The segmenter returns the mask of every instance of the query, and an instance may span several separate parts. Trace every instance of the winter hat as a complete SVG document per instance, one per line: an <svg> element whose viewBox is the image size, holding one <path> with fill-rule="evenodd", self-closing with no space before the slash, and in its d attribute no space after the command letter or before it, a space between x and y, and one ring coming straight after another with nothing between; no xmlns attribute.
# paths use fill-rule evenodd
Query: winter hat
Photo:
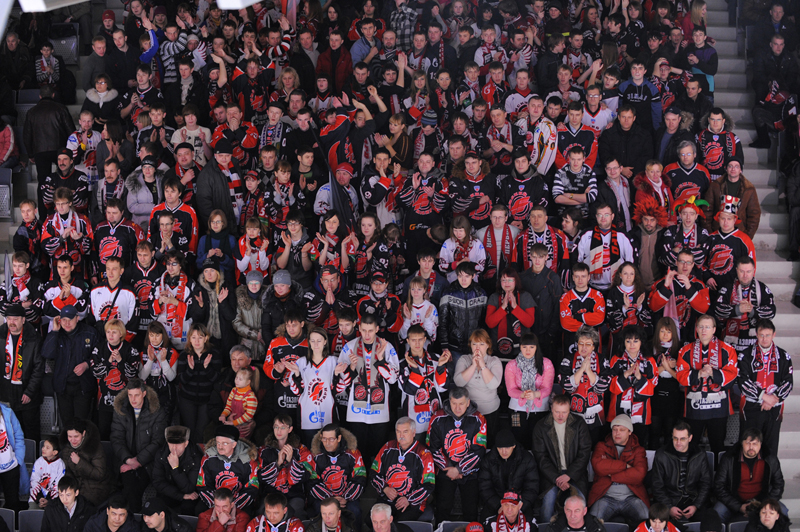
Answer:
<svg viewBox="0 0 800 532"><path fill-rule="evenodd" d="M102 21L109 20L115 21L115 14L113 10L109 9L106 9L102 14Z"/></svg>
<svg viewBox="0 0 800 532"><path fill-rule="evenodd" d="M291 285L292 281L291 274L286 270L279 270L274 273L273 278L273 284Z"/></svg>
<svg viewBox="0 0 800 532"><path fill-rule="evenodd" d="M217 154L232 154L233 149L230 141L226 138L222 138L217 141L215 146L214 153Z"/></svg>
<svg viewBox="0 0 800 532"><path fill-rule="evenodd" d="M246 284L248 284L256 282L263 285L263 276L261 272L254 270L246 274Z"/></svg>
<svg viewBox="0 0 800 532"><path fill-rule="evenodd" d="M152 156L153 155L148 155L142 159L141 167L148 166L150 166L154 168L158 168L158 163L156 157Z"/></svg>
<svg viewBox="0 0 800 532"><path fill-rule="evenodd" d="M217 427L215 431L215 437L222 437L230 439L234 441L234 442L238 442L240 438L240 434L239 430L235 427L231 425L226 425L222 424Z"/></svg>
<svg viewBox="0 0 800 532"><path fill-rule="evenodd" d="M436 127L438 124L438 118L436 114L432 109L427 109L422 116L421 121L422 126L429 126Z"/></svg>
<svg viewBox="0 0 800 532"><path fill-rule="evenodd" d="M189 428L184 426L178 425L173 426L165 428L165 438L167 443L178 444L183 443L189 440L190 434L191 432Z"/></svg>
<svg viewBox="0 0 800 532"><path fill-rule="evenodd" d="M611 424L612 430L616 426L621 426L627 428L631 432L633 432L633 425L631 420L629 416L624 414L620 414L615 417Z"/></svg>
<svg viewBox="0 0 800 532"><path fill-rule="evenodd" d="M497 435L495 438L495 448L506 448L513 447L517 445L517 443L511 431L507 429L503 429L497 433Z"/></svg>
<svg viewBox="0 0 800 532"><path fill-rule="evenodd" d="M25 311L23 307L19 304L12 304L7 306L5 314L6 318L11 317L25 317Z"/></svg>

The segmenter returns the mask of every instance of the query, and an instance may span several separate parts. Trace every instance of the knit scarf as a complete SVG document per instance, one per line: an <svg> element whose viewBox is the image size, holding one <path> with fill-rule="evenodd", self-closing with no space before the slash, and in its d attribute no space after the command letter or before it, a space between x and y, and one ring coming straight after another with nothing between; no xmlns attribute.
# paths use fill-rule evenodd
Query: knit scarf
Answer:
<svg viewBox="0 0 800 532"><path fill-rule="evenodd" d="M681 230L679 234L682 236L683 242L683 248L689 250L693 249L697 247L697 240L698 232L696 223L689 231L688 234L681 223Z"/></svg>
<svg viewBox="0 0 800 532"><path fill-rule="evenodd" d="M181 105L185 105L187 102L189 91L193 88L194 77L190 75L188 78L180 78L181 98Z"/></svg>
<svg viewBox="0 0 800 532"><path fill-rule="evenodd" d="M248 218L259 216L258 207L259 200L264 197L264 186L261 182L253 193L248 190L245 190L243 198L244 205L240 217L240 225L244 226Z"/></svg>
<svg viewBox="0 0 800 532"><path fill-rule="evenodd" d="M774 343L765 351L758 345L755 346L755 352L752 358L751 367L752 371L756 374L756 380L759 384L761 389L766 393L774 393L775 376L778 371L778 362L779 354Z"/></svg>
<svg viewBox="0 0 800 532"><path fill-rule="evenodd" d="M435 154L442 152L444 137L441 131L441 128L437 128L433 134L427 135L420 130L414 142L414 161L418 160L423 152ZM432 146L428 146L429 140L428 137L433 137L430 142L436 143Z"/></svg>
<svg viewBox="0 0 800 532"><path fill-rule="evenodd" d="M12 280L13 283L17 289L20 295L21 300L22 298L23 292L28 290L27 285L31 278L30 273L26 271L24 275L20 277L13 277Z"/></svg>
<svg viewBox="0 0 800 532"><path fill-rule="evenodd" d="M527 523L523 512L519 512L517 522L513 525L508 523L503 512L502 511L498 513L495 532L525 532Z"/></svg>
<svg viewBox="0 0 800 532"><path fill-rule="evenodd" d="M737 306L743 301L753 302L753 295L756 299L754 306L760 305L760 287L757 281L754 279L749 286L742 286L737 278L734 282L731 294L731 306ZM725 329L725 335L736 338L742 333L747 332L750 328L749 324L750 318L748 314L741 314L743 315L726 320Z"/></svg>
<svg viewBox="0 0 800 532"><path fill-rule="evenodd" d="M438 58L439 63L439 68L445 68L445 44L443 39L440 39L437 44L430 44L427 46L438 48L436 51Z"/></svg>
<svg viewBox="0 0 800 532"><path fill-rule="evenodd" d="M632 227L630 212L630 200L629 185L627 179L621 177L616 184L612 179L608 178L607 177L606 182L616 197L617 204L621 209L623 213L626 226L626 231L630 231Z"/></svg>
<svg viewBox="0 0 800 532"><path fill-rule="evenodd" d="M484 65L488 65L494 61L494 54L498 51L497 46L493 43L488 44L484 42L480 47L479 50L482 57Z"/></svg>
<svg viewBox="0 0 800 532"><path fill-rule="evenodd" d="M204 247L203 251L207 254L212 249L213 243L215 240L219 242L219 248L222 252L224 256L231 257L233 254L233 250L230 245L229 238L229 233L227 229L217 232L210 229L207 233L204 242Z"/></svg>
<svg viewBox="0 0 800 532"><path fill-rule="evenodd" d="M44 58L44 56L41 57L41 70L43 74L49 65L52 67L54 72L57 65L57 62L54 56L51 55L49 59ZM54 84L55 82L53 78L54 77L54 73L49 75L48 73L47 84ZM102 106L102 98L101 100L101 108Z"/></svg>
<svg viewBox="0 0 800 532"><path fill-rule="evenodd" d="M708 358L704 360L702 344L699 339L695 340L692 349L692 369L700 370L706 363L715 369L720 369L720 340L714 337L709 344L708 349ZM703 393L712 392L718 392L721 388L719 384L709 382L709 379L703 379L701 385L691 385L692 391L702 391Z"/></svg>
<svg viewBox="0 0 800 532"><path fill-rule="evenodd" d="M512 135L510 123L506 121L500 130L493 124L488 128L486 137L489 141L494 140L498 140L503 143L508 144L512 144ZM500 153L499 161L502 165L507 166L511 165L512 161L511 155L507 150L503 149ZM498 154L494 153L491 157L490 162L490 166L495 166L498 162Z"/></svg>
<svg viewBox="0 0 800 532"><path fill-rule="evenodd" d="M603 271L606 267L610 268L612 277L621 262L620 252L617 235L617 231L613 229L610 230L611 238L608 248L605 247L603 240L603 233L596 225L592 232L589 255L590 261L590 274L595 275L602 275Z"/></svg>
<svg viewBox="0 0 800 532"><path fill-rule="evenodd" d="M536 366L535 356L530 358L526 357L520 353L515 359L517 366L521 373L521 391L535 391L536 387L535 383L538 372ZM527 408L529 412L533 402L534 401L528 399L527 404Z"/></svg>
<svg viewBox="0 0 800 532"><path fill-rule="evenodd" d="M625 370L634 367L638 367L642 370L642 364L646 364L646 361L640 351L633 356L625 350L622 355L627 363ZM633 386L629 386L622 394L621 401L624 407L631 408L631 402L633 401L635 390ZM633 374L627 379L632 383L635 378L635 374Z"/></svg>
<svg viewBox="0 0 800 532"><path fill-rule="evenodd" d="M375 404L379 405L385 402L385 393L383 385L383 379L377 367L377 361L374 354L379 338L376 338L372 345L372 351L368 353L365 349L363 339L360 337L356 343L356 377L357 381L354 385L353 395L356 403L368 404Z"/></svg>
<svg viewBox="0 0 800 532"><path fill-rule="evenodd" d="M433 382L436 370L427 351L423 351L422 357L418 358L412 354L413 359L417 363L419 372L423 378L423 382L417 389L413 397L414 403L413 407L415 412L427 412L434 413L439 410L440 403L437 391Z"/></svg>
<svg viewBox="0 0 800 532"><path fill-rule="evenodd" d="M22 354L21 352L23 335L20 332L16 345L16 349L14 349L13 338L9 330L7 337L5 352L6 350L5 379L11 381L11 384L18 385L22 385Z"/></svg>
<svg viewBox="0 0 800 532"><path fill-rule="evenodd" d="M183 324L185 317L178 311L179 305L166 304L166 327L172 338L182 338L183 328ZM160 293L168 293L177 299L179 303L184 301L188 281L188 277L182 271L179 275L175 289L170 288L167 282L169 275L166 271L161 277L160 284Z"/></svg>
<svg viewBox="0 0 800 532"><path fill-rule="evenodd" d="M468 242L465 244L455 239L454 240L456 244L456 248L454 252L454 258L453 262L459 262L465 259L468 259L471 250L476 240L468 236Z"/></svg>
<svg viewBox="0 0 800 532"><path fill-rule="evenodd" d="M433 294L433 293L435 286L436 277L436 273L435 271L431 271L429 278L427 280L427 286L426 290L429 300Z"/></svg>
<svg viewBox="0 0 800 532"><path fill-rule="evenodd" d="M73 210L70 210L67 219L64 221L59 213L52 217L52 223L55 231L62 239L66 240L70 229L79 230L79 219Z"/></svg>
<svg viewBox="0 0 800 532"><path fill-rule="evenodd" d="M215 287L207 282L204 276L200 276L199 283L206 292L207 296L208 310L208 319L206 323L209 333L213 338L218 339L222 338L220 321L218 293L216 291Z"/></svg>
<svg viewBox="0 0 800 532"><path fill-rule="evenodd" d="M483 244L489 261L486 266L485 275L486 278L494 278L501 266L511 264L513 251L513 240L509 224L504 224L502 231L501 241L498 245L495 241L495 232L493 226L488 226L484 235Z"/></svg>

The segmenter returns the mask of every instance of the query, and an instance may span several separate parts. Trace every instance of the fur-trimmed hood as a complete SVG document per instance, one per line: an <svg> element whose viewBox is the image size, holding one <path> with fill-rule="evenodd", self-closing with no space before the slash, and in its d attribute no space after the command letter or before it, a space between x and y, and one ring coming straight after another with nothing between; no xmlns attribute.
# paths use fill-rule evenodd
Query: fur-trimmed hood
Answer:
<svg viewBox="0 0 800 532"><path fill-rule="evenodd" d="M342 437L338 450L341 452L347 450L353 451L357 450L357 440L354 434L348 430L340 427L340 430ZM311 445L311 453L315 456L325 451L321 443L321 436L322 430L320 430L313 437Z"/></svg>
<svg viewBox="0 0 800 532"><path fill-rule="evenodd" d="M287 442L290 446L295 449L299 449L302 444L299 436L293 432L288 435ZM264 444L265 447L271 447L275 449L280 449L278 442L273 433L269 433L265 439Z"/></svg>
<svg viewBox="0 0 800 532"><path fill-rule="evenodd" d="M725 125L723 131L729 132L733 132L735 129L735 123L729 113L723 111L723 116L725 120ZM702 129L708 129L708 121L711 110L700 119L700 124Z"/></svg>
<svg viewBox="0 0 800 532"><path fill-rule="evenodd" d="M634 177L633 184L636 189L648 194L648 195L656 194L650 181L647 177L645 172L641 172ZM662 173L661 177L663 185L667 188L671 188L671 181L667 175Z"/></svg>
<svg viewBox="0 0 800 532"><path fill-rule="evenodd" d="M456 164L453 168L452 172L452 176L454 179L467 180L465 165L463 160ZM490 174L491 170L488 162L484 158L481 162L481 167L480 172L484 177Z"/></svg>
<svg viewBox="0 0 800 532"><path fill-rule="evenodd" d="M286 327L285 323L283 323L277 327L274 332L276 337L286 337ZM303 333L302 337L305 338L311 332L312 326L307 320L303 329Z"/></svg>
<svg viewBox="0 0 800 532"><path fill-rule="evenodd" d="M262 285L259 291L258 297L254 299L248 295L248 286L243 284L236 288L237 306L242 308L244 311L248 311L252 310L253 306L257 304L260 306L266 288Z"/></svg>
<svg viewBox="0 0 800 532"><path fill-rule="evenodd" d="M129 192L133 194L137 194L141 188L145 186L143 174L141 167L140 167L135 170L126 178L125 183L126 188L128 188ZM158 189L162 191L162 183L164 175L164 171L156 169L155 173L156 181L158 184Z"/></svg>
<svg viewBox="0 0 800 532"><path fill-rule="evenodd" d="M86 99L87 99L93 103L98 104L100 103L100 99L99 94L97 90L93 88L87 90L85 95ZM116 99L120 95L116 89L111 89L107 91L108 95L102 100L104 105L109 103Z"/></svg>
<svg viewBox="0 0 800 532"><path fill-rule="evenodd" d="M694 115L686 111L681 111L680 115L681 117L681 121L679 127L679 131L691 131L694 125L695 120Z"/></svg>
<svg viewBox="0 0 800 532"><path fill-rule="evenodd" d="M128 389L126 388L121 391L116 397L114 401L114 410L119 416L127 416L127 410L130 405L128 398ZM155 414L160 409L160 402L156 391L149 386L146 386L146 395L145 400L147 407L151 414Z"/></svg>
<svg viewBox="0 0 800 532"><path fill-rule="evenodd" d="M245 438L242 438L238 441L232 457L234 461L238 460L245 464L258 459L258 449L254 444ZM212 458L220 456L216 446L216 438L212 438L205 444L205 452L208 457Z"/></svg>

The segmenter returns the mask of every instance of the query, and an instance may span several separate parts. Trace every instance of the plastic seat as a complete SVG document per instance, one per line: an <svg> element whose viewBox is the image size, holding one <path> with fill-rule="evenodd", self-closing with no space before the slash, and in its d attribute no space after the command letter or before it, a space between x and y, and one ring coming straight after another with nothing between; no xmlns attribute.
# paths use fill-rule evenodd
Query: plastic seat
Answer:
<svg viewBox="0 0 800 532"><path fill-rule="evenodd" d="M4 508L0 508L0 516L5 522L7 526L10 531L16 531L15 520L15 514L13 510Z"/></svg>
<svg viewBox="0 0 800 532"><path fill-rule="evenodd" d="M36 509L34 510L24 510L19 512L19 532L36 532L40 531L44 513L44 510L40 509Z"/></svg>
<svg viewBox="0 0 800 532"><path fill-rule="evenodd" d="M707 461L713 477L715 470L715 456L713 452L711 451L706 451Z"/></svg>
<svg viewBox="0 0 800 532"><path fill-rule="evenodd" d="M24 440L26 448L25 457L25 463L31 463L35 462L38 456L37 448L37 444L35 440L26 438Z"/></svg>
<svg viewBox="0 0 800 532"><path fill-rule="evenodd" d="M748 523L747 521L739 521L735 522L732 522L727 525L727 532L744 532Z"/></svg>
<svg viewBox="0 0 800 532"><path fill-rule="evenodd" d="M187 522L192 530L196 530L198 521L198 516L179 515L180 518Z"/></svg>
<svg viewBox="0 0 800 532"><path fill-rule="evenodd" d="M699 522L688 522L690 523L685 523L684 526L685 532L701 532L701 527L700 529L701 523Z"/></svg>
<svg viewBox="0 0 800 532"><path fill-rule="evenodd" d="M399 523L406 525L414 532L433 532L433 528L432 524L428 522L414 521L403 521Z"/></svg>
<svg viewBox="0 0 800 532"><path fill-rule="evenodd" d="M437 532L452 532L456 529L460 527L465 527L470 523L466 521L443 521L437 529Z"/></svg>
<svg viewBox="0 0 800 532"><path fill-rule="evenodd" d="M652 470L655 455L656 451L654 450L646 450L647 468L648 471Z"/></svg>
<svg viewBox="0 0 800 532"><path fill-rule="evenodd" d="M629 530L628 525L623 523L605 522L604 525L606 532L628 532Z"/></svg>

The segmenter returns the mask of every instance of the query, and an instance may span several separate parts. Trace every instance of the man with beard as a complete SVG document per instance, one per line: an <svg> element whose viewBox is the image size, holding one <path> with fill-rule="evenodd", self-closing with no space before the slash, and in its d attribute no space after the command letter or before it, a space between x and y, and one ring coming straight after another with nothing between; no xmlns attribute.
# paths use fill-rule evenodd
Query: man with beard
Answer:
<svg viewBox="0 0 800 532"><path fill-rule="evenodd" d="M655 280L662 274L657 259L658 241L662 231L668 222L668 216L664 208L658 204L655 198L647 197L635 204L632 220L637 225L627 234L634 250L635 264L639 271L646 289L650 290Z"/></svg>
<svg viewBox="0 0 800 532"><path fill-rule="evenodd" d="M217 126L212 135L211 146L215 148L220 140L225 139L229 141L232 149L232 154L242 169L253 169L257 166L259 139L258 131L253 123L244 120L241 109L237 104L231 103L226 106L226 123ZM213 160L211 164L206 166L213 166Z"/></svg>
<svg viewBox="0 0 800 532"><path fill-rule="evenodd" d="M539 95L534 95L528 102L528 115L526 120L519 120L517 124L524 133L524 144L530 156L531 163L542 176L547 175L555 160L557 153L557 127L551 120L544 115L544 101Z"/></svg>
<svg viewBox="0 0 800 532"><path fill-rule="evenodd" d="M554 272L561 278L562 286L568 286L568 278L570 266L570 256L567 247L566 237L562 231L547 224L547 209L540 205L534 205L531 209L529 218L530 224L528 228L519 235L516 244L517 255L516 262L521 269L526 270L532 266L531 257L532 247L536 244L543 244L548 249L546 267Z"/></svg>
<svg viewBox="0 0 800 532"><path fill-rule="evenodd" d="M614 229L614 214L610 206L604 203L598 203L595 213L597 224L592 230L584 233L578 244L578 261L585 263L590 267L591 284L594 288L603 292L607 291L618 268L625 262L633 262L633 249L626 235Z"/></svg>
<svg viewBox="0 0 800 532"><path fill-rule="evenodd" d="M666 276L654 283L649 296L648 306L653 313L653 322L657 322L666 312L668 303L674 303L676 311L676 325L685 341L692 341L695 322L699 317L707 312L710 306L709 290L703 282L692 274L695 265L691 251L684 249L676 253L676 264L668 270Z"/></svg>
<svg viewBox="0 0 800 532"><path fill-rule="evenodd" d="M676 266L677 254L681 251L688 251L693 257L694 263L699 271L704 268L709 250L710 236L707 230L696 223L698 217L705 218L705 214L701 208L704 200L692 201L688 198L675 208L679 215L679 219L676 224L665 228L661 235L656 252L659 263L668 268Z"/></svg>
<svg viewBox="0 0 800 532"><path fill-rule="evenodd" d="M707 428L710 447L715 455L724 449L727 419L733 412L729 390L737 379L738 372L736 352L733 347L715 337L716 326L713 316L705 314L697 318L695 325L697 339L680 349L676 370L678 383L685 388L685 416L694 434L702 434ZM715 484L719 487L720 480L718 476Z"/></svg>
<svg viewBox="0 0 800 532"><path fill-rule="evenodd" d="M486 252L486 263L484 271L481 277L481 286L490 294L495 290L498 279L498 275L515 261L514 246L521 229L516 226L508 224L509 214L504 202L503 202L493 206L490 212L490 225L477 230L475 236L483 245ZM523 152L523 159L527 160L527 153Z"/></svg>
<svg viewBox="0 0 800 532"><path fill-rule="evenodd" d="M82 215L88 212L90 194L88 176L75 168L73 160L73 150L65 148L58 153L57 160L57 171L47 176L38 191L48 215L54 213L54 194L57 189L64 187L72 191L73 195L72 209Z"/></svg>
<svg viewBox="0 0 800 532"><path fill-rule="evenodd" d="M316 479L312 480L309 487L312 506L316 509L327 506L326 502L332 497L338 502L340 507L353 514L357 530L361 522L361 514L360 499L367 481L366 472L361 454L357 447L357 442L352 433L336 424L331 423L324 426L312 441L311 451L314 459Z"/></svg>
<svg viewBox="0 0 800 532"><path fill-rule="evenodd" d="M194 148L187 141L176 145L175 152L176 164L165 173L164 178L164 185L173 178L177 178L181 185L181 202L187 204L194 205L194 196L195 182L203 167L197 164L194 158Z"/></svg>
<svg viewBox="0 0 800 532"><path fill-rule="evenodd" d="M747 352L757 343L756 331L756 324L761 320L770 320L775 318L776 310L773 294L767 285L755 279L755 261L749 257L745 256L736 259L736 278L731 284L721 285L714 303L714 313L719 323L723 323L724 331L724 340L735 348L740 357Z"/></svg>
<svg viewBox="0 0 800 532"><path fill-rule="evenodd" d="M40 434L39 408L43 397L41 386L44 373L44 361L41 355L41 336L32 324L26 324L26 309L18 303L6 305L4 312L6 323L0 326L0 334L7 337L4 378L0 378L0 392L16 414L25 435L31 438L38 438Z"/></svg>
<svg viewBox="0 0 800 532"><path fill-rule="evenodd" d="M308 344L305 333L305 319L302 313L297 309L291 308L285 314L284 323L277 328L275 337L269 344L263 366L264 374L275 382L274 391L275 411L284 414L294 417L298 407L297 397L292 393L289 380L293 377L290 365L300 358L305 357L308 350Z"/></svg>
<svg viewBox="0 0 800 532"><path fill-rule="evenodd" d="M677 143L677 161L665 166L662 172L670 181L673 197L678 203L681 199L688 200L692 195L699 199L705 196L712 180L710 174L706 167L696 162L697 147L692 138ZM666 116L674 123L674 113L668 113ZM670 123L665 120L668 128Z"/></svg>
<svg viewBox="0 0 800 532"><path fill-rule="evenodd" d="M751 239L741 230L735 227L740 199L730 196L726 196L721 203L720 209L715 218L719 224L719 229L710 235L706 266L704 273L709 288L716 290L725 285L733 282L736 275L734 269L737 260L741 257L747 256L756 261L755 249Z"/></svg>
<svg viewBox="0 0 800 532"><path fill-rule="evenodd" d="M379 494L379 500L392 506L392 515L400 521L419 520L426 508L428 498L432 495L435 480L434 463L431 453L424 445L415 439L416 429L414 420L408 417L401 417L395 424L396 439L385 444L376 457L372 467L372 484Z"/></svg>
<svg viewBox="0 0 800 532"><path fill-rule="evenodd" d="M436 520L440 522L451 518L456 488L460 491L462 499L463 519L467 521L475 521L478 517L478 474L483 456L486 451L486 421L472 401L466 388L458 387L450 391L449 400L431 421L426 442L431 451L433 460L437 467L437 489Z"/></svg>
<svg viewBox="0 0 800 532"><path fill-rule="evenodd" d="M105 274L105 265L109 258L114 257L121 259L124 265L130 265L134 263L136 246L145 239L145 234L139 226L123 217L124 208L120 199L110 198L106 207L106 220L97 225L94 234L93 250L94 260L93 284L97 284L98 279Z"/></svg>
<svg viewBox="0 0 800 532"><path fill-rule="evenodd" d="M488 519L483 527L486 532L531 532L531 526L522 510L523 502L519 494L509 491L504 494L501 500L501 505L500 510L497 515Z"/></svg>

